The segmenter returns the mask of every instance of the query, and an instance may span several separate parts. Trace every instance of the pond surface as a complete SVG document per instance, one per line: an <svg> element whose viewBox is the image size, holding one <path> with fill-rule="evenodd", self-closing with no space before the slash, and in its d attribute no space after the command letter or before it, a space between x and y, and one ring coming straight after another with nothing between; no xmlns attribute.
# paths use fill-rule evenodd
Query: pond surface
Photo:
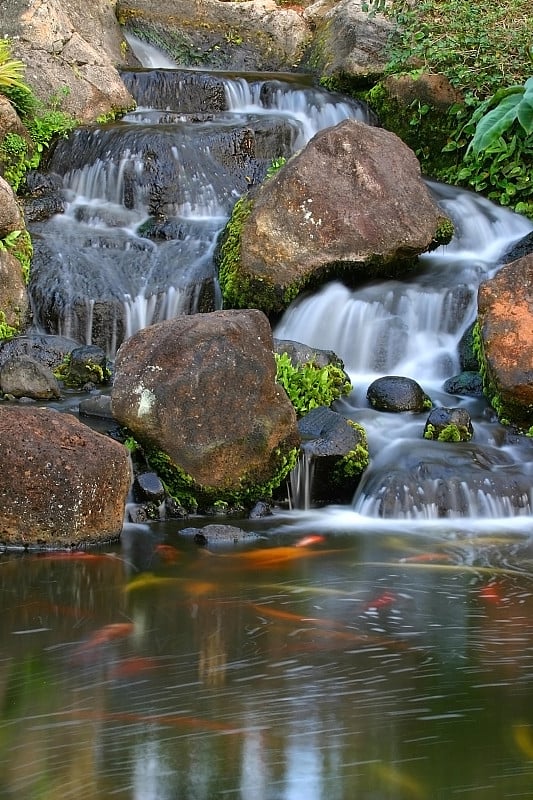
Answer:
<svg viewBox="0 0 533 800"><path fill-rule="evenodd" d="M294 800L405 800L532 798L533 781L533 542L521 529L482 530L465 536L396 527L344 530L337 524L313 526L314 516L294 513L269 519L267 536L252 548L209 552L192 544L169 524L125 527L121 545L85 554L0 555L1 616L0 621L0 797L21 800L84 798Z"/></svg>

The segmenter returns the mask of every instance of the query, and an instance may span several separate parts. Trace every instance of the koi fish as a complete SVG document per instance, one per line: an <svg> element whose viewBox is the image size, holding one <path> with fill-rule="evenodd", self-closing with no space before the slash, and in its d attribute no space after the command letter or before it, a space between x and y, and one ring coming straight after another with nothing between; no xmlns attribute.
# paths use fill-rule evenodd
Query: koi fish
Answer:
<svg viewBox="0 0 533 800"><path fill-rule="evenodd" d="M400 770L392 765L381 762L382 763L372 765L372 768L378 781L385 787L392 791L400 791L402 796L409 796L418 800L424 800L427 796L427 792L423 785L405 772Z"/></svg>
<svg viewBox="0 0 533 800"><path fill-rule="evenodd" d="M533 761L533 731L532 726L522 723L513 726L513 739L518 748L527 759Z"/></svg>
<svg viewBox="0 0 533 800"><path fill-rule="evenodd" d="M502 602L505 598L502 594L502 589L500 585L495 582L491 582L480 588L478 595L481 599L494 604L498 604Z"/></svg>
<svg viewBox="0 0 533 800"><path fill-rule="evenodd" d="M412 564L421 563L433 563L437 562L439 563L446 562L450 563L454 561L453 557L448 554L435 552L436 553L424 553L406 557L400 559L400 563L408 563Z"/></svg>
<svg viewBox="0 0 533 800"><path fill-rule="evenodd" d="M299 624L306 623L311 623L329 628L345 628L342 624L330 619L315 617L304 616L280 609L267 605L260 605L252 604L252 607L259 615L286 622Z"/></svg>
<svg viewBox="0 0 533 800"><path fill-rule="evenodd" d="M164 562L169 564L176 563L180 559L181 553L174 547L170 545L162 544L158 544L154 549L154 551L160 558Z"/></svg>
<svg viewBox="0 0 533 800"><path fill-rule="evenodd" d="M388 608L396 603L398 599L396 595L390 592L386 591L376 598L365 603L362 609L363 612L369 611L382 610Z"/></svg>
<svg viewBox="0 0 533 800"><path fill-rule="evenodd" d="M34 560L39 561L69 561L98 562L115 558L114 554L91 553L84 551L58 551L39 554L36 556Z"/></svg>
<svg viewBox="0 0 533 800"><path fill-rule="evenodd" d="M114 679L118 679L136 677L145 673L153 670L160 666L160 662L154 658L142 657L131 657L119 662L111 668L108 674L109 678Z"/></svg>
<svg viewBox="0 0 533 800"><path fill-rule="evenodd" d="M106 644L115 640L125 638L132 634L134 629L133 623L112 623L101 628L94 632L89 639L83 646L83 650L89 650Z"/></svg>
<svg viewBox="0 0 533 800"><path fill-rule="evenodd" d="M296 547L306 547L325 542L326 540L325 536L317 534L309 534L296 541L294 545Z"/></svg>
<svg viewBox="0 0 533 800"><path fill-rule="evenodd" d="M236 567L242 565L252 569L265 569L277 567L294 561L303 558L324 554L327 551L319 551L309 550L305 547L283 546L268 548L258 549L229 554L222 554L215 556L218 558L231 561Z"/></svg>

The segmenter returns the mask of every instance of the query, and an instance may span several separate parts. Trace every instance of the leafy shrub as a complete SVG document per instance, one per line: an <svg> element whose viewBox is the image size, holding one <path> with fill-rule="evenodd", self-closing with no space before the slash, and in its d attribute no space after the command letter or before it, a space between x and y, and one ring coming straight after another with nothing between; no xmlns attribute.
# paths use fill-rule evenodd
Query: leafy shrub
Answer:
<svg viewBox="0 0 533 800"><path fill-rule="evenodd" d="M288 353L276 354L275 355L277 371L276 380L284 388L296 411L297 416L301 417L313 408L324 406L330 406L336 400L350 392L352 387L344 372L339 366L332 364L321 367L310 361L294 366Z"/></svg>

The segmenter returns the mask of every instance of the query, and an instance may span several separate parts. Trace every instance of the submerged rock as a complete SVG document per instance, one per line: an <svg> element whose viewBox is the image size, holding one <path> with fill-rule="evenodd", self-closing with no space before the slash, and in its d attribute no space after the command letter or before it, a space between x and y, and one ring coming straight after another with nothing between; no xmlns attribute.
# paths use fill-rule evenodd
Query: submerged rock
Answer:
<svg viewBox="0 0 533 800"><path fill-rule="evenodd" d="M298 508L309 503L313 505L338 502L347 502L352 498L359 479L369 462L369 455L367 439L363 427L326 407L319 407L311 410L299 420L298 427L302 440L300 461L291 474L292 503ZM300 497L307 492L309 496L305 498Z"/></svg>
<svg viewBox="0 0 533 800"><path fill-rule="evenodd" d="M202 527L192 527L184 528L180 531L180 535L189 538L193 539L195 543L202 547L226 547L236 545L256 542L262 538L260 535L254 532L244 530L235 526L223 524L209 524Z"/></svg>
<svg viewBox="0 0 533 800"><path fill-rule="evenodd" d="M128 453L122 445L91 430L71 415L48 410L0 406L0 468L2 475L0 494L0 543L6 547L53 548L80 547L119 538L122 528L126 499L130 487L131 473Z"/></svg>
<svg viewBox="0 0 533 800"><path fill-rule="evenodd" d="M449 408L439 407L432 410L427 420L424 430L424 438L440 441L457 442L469 441L473 435L473 428L470 415L466 409L458 408Z"/></svg>
<svg viewBox="0 0 533 800"><path fill-rule="evenodd" d="M129 429L149 454L152 466L170 488L172 494L186 506L199 502L205 508L217 500L250 504L269 495L293 464L299 439L295 412L285 392L275 381L276 372L271 331L266 317L257 310L235 311L230 310L181 317L141 330L122 345L117 354L112 399L113 412L117 420Z"/></svg>
<svg viewBox="0 0 533 800"><path fill-rule="evenodd" d="M367 398L371 406L378 411L399 412L409 411L420 412L431 408L432 401L415 380L401 376L386 376L375 380L367 389Z"/></svg>

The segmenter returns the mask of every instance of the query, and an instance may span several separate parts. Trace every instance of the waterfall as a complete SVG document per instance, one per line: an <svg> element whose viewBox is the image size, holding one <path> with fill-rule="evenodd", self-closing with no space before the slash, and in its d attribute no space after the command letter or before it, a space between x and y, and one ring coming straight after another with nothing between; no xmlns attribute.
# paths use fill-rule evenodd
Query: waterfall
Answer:
<svg viewBox="0 0 533 800"><path fill-rule="evenodd" d="M458 343L477 313L477 288L481 280L495 274L508 247L533 229L532 222L467 191L430 183L437 200L457 225L452 243L420 258L422 268L416 276L402 282L391 280L351 289L338 282L331 282L315 293L298 299L285 312L274 333L277 338L299 341L310 346L333 351L342 358L354 388L349 398L336 404L337 410L366 427L372 460L353 498L352 511L360 517L417 521L460 518L479 519L530 517L533 512L533 449L527 437L503 446L498 443L505 438L498 424L487 423L485 402L477 398L451 396L442 389L445 379L459 372ZM473 442L456 445L423 441L423 430L427 415L383 413L370 409L365 393L371 382L382 375L401 375L415 379L438 406L464 406L472 416L475 434Z"/></svg>
<svg viewBox="0 0 533 800"><path fill-rule="evenodd" d="M361 104L311 85L304 75L236 75L180 70L155 50L132 40L135 51L149 70L130 71L123 78L143 102L119 123L82 127L57 146L49 167L63 178L66 213L31 225L35 253L29 290L36 326L104 347L111 358L122 341L153 322L199 311L202 306L221 307L214 263L215 245L237 199L252 182L261 182L272 159L297 153L317 132L350 117L374 124L373 113ZM531 441L522 436L511 442L502 428L488 417L484 399L447 395L442 384L460 371L458 344L477 313L478 283L496 272L508 247L533 229L530 221L470 192L428 181L437 202L454 221L456 234L449 244L421 257L419 271L404 281L392 280L368 284L353 290L336 281L296 300L283 316L274 333L277 338L297 340L314 348L333 350L343 359L354 388L349 397L335 404L338 411L366 428L372 460L356 491L351 508L338 510L342 519L348 514L370 526L374 519L433 523L437 520L528 520L533 513L533 458ZM469 444L454 445L423 440L424 415L380 413L370 408L365 395L372 380L384 375L402 375L417 380L436 406L462 406L470 412L475 436ZM293 507L309 506L313 464L303 457L291 479L290 497ZM260 148L247 148L249 137L255 135ZM325 526L330 524L332 509L322 511Z"/></svg>

